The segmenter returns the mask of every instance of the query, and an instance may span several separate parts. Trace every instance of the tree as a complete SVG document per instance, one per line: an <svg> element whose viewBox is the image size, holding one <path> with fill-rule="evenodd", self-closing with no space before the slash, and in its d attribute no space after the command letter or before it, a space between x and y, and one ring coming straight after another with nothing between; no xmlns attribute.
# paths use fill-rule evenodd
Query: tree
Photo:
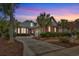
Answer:
<svg viewBox="0 0 79 59"><path fill-rule="evenodd" d="M75 25L75 31L78 31L79 33L79 19L77 19L74 21Z"/></svg>
<svg viewBox="0 0 79 59"><path fill-rule="evenodd" d="M9 33L8 35L9 27L9 21L4 18L0 18L0 34L1 38L6 38L4 37L9 38Z"/></svg>
<svg viewBox="0 0 79 59"><path fill-rule="evenodd" d="M52 24L52 21L50 15L51 14L41 13L40 16L38 16L36 20L41 29L42 33L43 31L43 29L48 26Z"/></svg>
<svg viewBox="0 0 79 59"><path fill-rule="evenodd" d="M15 28L14 23L14 18L15 20L14 16L15 8L18 6L16 4L12 3L3 3L1 4L0 5L0 11L3 12L4 16L5 14L5 17L9 16L10 20L10 21L9 25L10 23L9 29L10 41L14 41L14 26Z"/></svg>
<svg viewBox="0 0 79 59"><path fill-rule="evenodd" d="M62 19L61 20L59 23L61 27L63 32L66 30L64 29L67 29L68 24L68 20Z"/></svg>

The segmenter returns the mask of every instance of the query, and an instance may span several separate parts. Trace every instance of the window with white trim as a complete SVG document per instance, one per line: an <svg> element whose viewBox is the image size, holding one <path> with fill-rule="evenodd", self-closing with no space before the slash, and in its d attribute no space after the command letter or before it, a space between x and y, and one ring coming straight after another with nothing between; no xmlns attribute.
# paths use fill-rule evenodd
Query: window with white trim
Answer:
<svg viewBox="0 0 79 59"><path fill-rule="evenodd" d="M48 30L48 32L51 32L51 27L49 25Z"/></svg>
<svg viewBox="0 0 79 59"><path fill-rule="evenodd" d="M33 27L33 23L30 23L30 26Z"/></svg>
<svg viewBox="0 0 79 59"><path fill-rule="evenodd" d="M56 32L56 27L54 27L54 32Z"/></svg>
<svg viewBox="0 0 79 59"><path fill-rule="evenodd" d="M21 33L24 34L26 33L26 28L21 28Z"/></svg>
<svg viewBox="0 0 79 59"><path fill-rule="evenodd" d="M20 28L18 28L18 32L16 33L20 34Z"/></svg>

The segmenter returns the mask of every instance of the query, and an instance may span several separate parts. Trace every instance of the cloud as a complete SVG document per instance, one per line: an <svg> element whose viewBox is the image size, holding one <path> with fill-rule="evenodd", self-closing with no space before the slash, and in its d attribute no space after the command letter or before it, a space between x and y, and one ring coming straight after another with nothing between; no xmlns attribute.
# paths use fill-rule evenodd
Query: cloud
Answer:
<svg viewBox="0 0 79 59"><path fill-rule="evenodd" d="M69 13L76 14L74 13L79 13L78 10L78 8L77 7L69 8L51 8L49 9L45 8L47 9L41 8L32 8L34 7L30 8L26 8L22 7L17 10L22 11L18 13L25 14L26 13L27 14L34 15L38 15L43 12L44 12L57 15L65 15Z"/></svg>
<svg viewBox="0 0 79 59"><path fill-rule="evenodd" d="M73 21L78 18L79 18L79 14L73 14L75 15L71 14L67 14L69 15L50 15L55 17L54 18L57 20L55 21L60 21L62 19L67 19L69 21ZM33 16L21 15L16 15L17 16L15 16L17 20L18 18L18 20L23 22L23 21L27 20L31 20L36 21L37 16Z"/></svg>
<svg viewBox="0 0 79 59"><path fill-rule="evenodd" d="M48 9L40 8L32 8L34 7L30 8L24 8L22 7L17 10L19 10L19 14L16 14L16 18L21 21L28 20L26 19L30 20L34 20L35 21L37 16L41 13L43 12L50 13L52 17L53 15L58 22L60 19L68 19L69 21L73 21L78 18L79 18L79 11L78 10L79 8L76 6L73 7L69 8L70 7L66 8L52 8Z"/></svg>
<svg viewBox="0 0 79 59"><path fill-rule="evenodd" d="M70 14L66 15L58 16L60 15L56 16L54 16L57 21L60 21L60 19L67 19L69 21L73 21L77 19L78 17L79 19L79 14Z"/></svg>

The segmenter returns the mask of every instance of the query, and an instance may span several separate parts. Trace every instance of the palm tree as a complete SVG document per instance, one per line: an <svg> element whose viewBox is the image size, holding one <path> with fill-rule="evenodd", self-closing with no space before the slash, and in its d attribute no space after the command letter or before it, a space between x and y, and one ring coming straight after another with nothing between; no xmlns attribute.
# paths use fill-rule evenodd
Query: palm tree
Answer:
<svg viewBox="0 0 79 59"><path fill-rule="evenodd" d="M14 12L17 5L13 3L2 3L4 4L0 4L0 11L2 11L6 18L6 16L9 16L10 18L10 25L9 29L10 41L14 41L14 36L13 38L14 34L13 36L14 32L14 18L15 20L14 16Z"/></svg>
<svg viewBox="0 0 79 59"><path fill-rule="evenodd" d="M40 13L40 17L39 15L36 20L41 29L41 32L43 32L45 28L46 27L50 25L51 25L52 21L50 15L51 14L42 13L41 15Z"/></svg>

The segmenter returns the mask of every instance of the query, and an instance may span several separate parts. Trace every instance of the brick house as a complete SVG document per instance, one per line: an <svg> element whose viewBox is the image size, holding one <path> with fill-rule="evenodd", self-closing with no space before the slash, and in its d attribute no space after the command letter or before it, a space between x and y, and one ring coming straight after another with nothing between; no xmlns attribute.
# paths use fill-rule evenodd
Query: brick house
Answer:
<svg viewBox="0 0 79 59"><path fill-rule="evenodd" d="M51 20L52 18L52 24L44 28L43 27L43 32L57 32L58 30L58 24L56 20L52 17Z"/></svg>
<svg viewBox="0 0 79 59"><path fill-rule="evenodd" d="M70 32L79 31L79 22L71 21L73 22L68 22L68 32Z"/></svg>
<svg viewBox="0 0 79 59"><path fill-rule="evenodd" d="M69 32L79 31L79 21L75 20L75 21L68 22L67 25L67 27L63 30L66 30L65 33L66 31ZM59 32L62 32L62 29L60 25L59 28Z"/></svg>
<svg viewBox="0 0 79 59"><path fill-rule="evenodd" d="M40 28L36 22L28 20L25 21L20 23L20 24L15 30L16 34L20 35L21 34L27 35L28 34L35 34L36 31L40 31L40 29L38 28ZM57 32L58 30L58 24L54 18L50 18L52 19L52 25L51 25L47 27L43 28L43 32Z"/></svg>

